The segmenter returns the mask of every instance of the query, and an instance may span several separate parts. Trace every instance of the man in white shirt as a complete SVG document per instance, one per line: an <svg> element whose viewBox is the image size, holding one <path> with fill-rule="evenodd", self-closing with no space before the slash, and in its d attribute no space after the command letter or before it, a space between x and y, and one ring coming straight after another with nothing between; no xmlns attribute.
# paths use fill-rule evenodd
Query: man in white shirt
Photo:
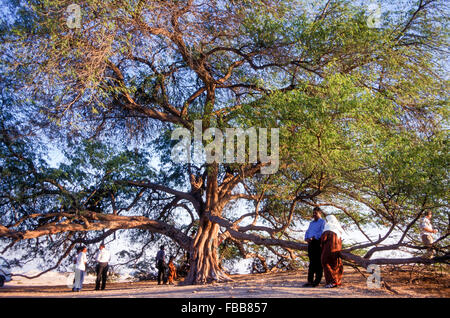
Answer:
<svg viewBox="0 0 450 318"><path fill-rule="evenodd" d="M110 259L110 252L106 249L104 244L101 244L99 248L99 252L97 253L96 260L97 261L96 272L97 274L95 291L100 289L100 280L101 282L101 290L105 289L108 270L109 266L108 266Z"/></svg>
<svg viewBox="0 0 450 318"><path fill-rule="evenodd" d="M77 292L81 291L84 279L86 268L87 258L86 254L87 250L87 248L83 246L77 249L77 254L75 262L75 278L74 285L72 290L76 292Z"/></svg>
<svg viewBox="0 0 450 318"><path fill-rule="evenodd" d="M432 234L438 233L437 232L437 230L433 229L432 226L431 221L432 213L429 209L426 213L425 217L421 220L420 226L421 232L421 237L423 242L428 248L427 252L424 257L430 257L432 256L434 252L432 248L433 240Z"/></svg>

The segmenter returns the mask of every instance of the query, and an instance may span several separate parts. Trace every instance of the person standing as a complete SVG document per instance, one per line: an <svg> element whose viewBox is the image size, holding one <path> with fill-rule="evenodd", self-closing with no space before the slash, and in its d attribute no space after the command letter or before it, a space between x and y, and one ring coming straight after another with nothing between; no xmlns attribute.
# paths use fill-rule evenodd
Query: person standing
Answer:
<svg viewBox="0 0 450 318"><path fill-rule="evenodd" d="M320 238L324 228L325 222L321 217L322 215L322 210L318 207L313 208L313 221L311 221L307 230L305 234L305 239L308 243L308 255L309 259L308 278L307 277L308 282L303 285L303 287L315 287L321 282L323 269L321 263L321 253Z"/></svg>
<svg viewBox="0 0 450 318"><path fill-rule="evenodd" d="M159 250L156 256L156 266L158 270L158 285L161 285L161 282L165 280L165 253L164 249L165 249L164 245L161 245Z"/></svg>
<svg viewBox="0 0 450 318"><path fill-rule="evenodd" d="M321 249L322 247L321 260L326 282L326 288L333 288L341 285L343 273L343 264L341 259L340 252L342 249L342 236L344 232L337 218L333 214L326 217L326 223L321 238Z"/></svg>
<svg viewBox="0 0 450 318"><path fill-rule="evenodd" d="M177 277L176 271L176 267L173 262L175 257L173 256L171 256L169 260L168 267L168 283L172 285L174 284L174 279L178 278Z"/></svg>
<svg viewBox="0 0 450 318"><path fill-rule="evenodd" d="M106 249L104 244L102 243L99 248L99 252L97 254L96 259L97 263L96 270L97 277L96 278L96 283L95 290L99 290L100 288L100 281L101 283L101 290L104 290L106 285L107 275L109 266L110 256L110 252Z"/></svg>
<svg viewBox="0 0 450 318"><path fill-rule="evenodd" d="M77 292L81 291L85 275L87 259L86 252L87 254L87 247L83 246L77 249L78 254L75 260L75 278L74 285L72 291Z"/></svg>
<svg viewBox="0 0 450 318"><path fill-rule="evenodd" d="M434 253L432 246L433 242L433 238L432 234L438 233L437 232L437 230L433 229L431 224L432 212L431 210L427 210L426 214L422 219L420 225L422 242L427 246L427 251L425 255L424 256L428 258L432 257Z"/></svg>

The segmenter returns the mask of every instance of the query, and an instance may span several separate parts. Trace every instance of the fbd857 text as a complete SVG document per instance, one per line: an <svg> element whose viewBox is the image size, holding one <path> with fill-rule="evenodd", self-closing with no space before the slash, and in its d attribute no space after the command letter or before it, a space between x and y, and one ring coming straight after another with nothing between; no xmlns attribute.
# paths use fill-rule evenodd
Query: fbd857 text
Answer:
<svg viewBox="0 0 450 318"><path fill-rule="evenodd" d="M237 313L235 312L244 313L254 313L265 312L267 307L267 303L226 303L225 306L225 311L228 312Z"/></svg>

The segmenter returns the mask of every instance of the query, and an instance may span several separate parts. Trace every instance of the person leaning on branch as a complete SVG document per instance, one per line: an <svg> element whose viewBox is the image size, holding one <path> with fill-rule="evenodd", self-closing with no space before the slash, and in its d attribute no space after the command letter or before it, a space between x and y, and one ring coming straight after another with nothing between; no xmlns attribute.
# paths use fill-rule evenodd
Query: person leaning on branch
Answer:
<svg viewBox="0 0 450 318"><path fill-rule="evenodd" d="M313 221L311 221L307 230L305 234L305 239L308 243L308 255L309 259L308 276L308 282L302 286L305 287L314 287L320 284L322 277L322 273L323 271L321 263L321 253L320 238L322 234L324 228L325 222L321 217L323 211L318 207L313 208Z"/></svg>
<svg viewBox="0 0 450 318"><path fill-rule="evenodd" d="M437 230L432 228L431 220L432 216L432 211L428 210L425 215L421 221L420 225L422 242L428 247L427 250L426 254L424 256L429 258L433 256L434 253L432 245L433 245L433 238L432 234L438 233L437 232Z"/></svg>

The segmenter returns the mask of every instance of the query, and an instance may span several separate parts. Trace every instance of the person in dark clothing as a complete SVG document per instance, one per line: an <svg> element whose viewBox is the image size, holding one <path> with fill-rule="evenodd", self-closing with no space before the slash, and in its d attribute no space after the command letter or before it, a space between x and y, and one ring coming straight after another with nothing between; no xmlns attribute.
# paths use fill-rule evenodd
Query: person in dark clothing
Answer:
<svg viewBox="0 0 450 318"><path fill-rule="evenodd" d="M310 222L308 229L305 234L305 239L308 243L308 255L309 259L308 278L308 282L302 286L304 287L314 287L320 284L322 278L323 272L321 261L321 251L320 238L322 234L325 223L325 221L321 218L322 212L318 206L313 209L313 218L314 220Z"/></svg>
<svg viewBox="0 0 450 318"><path fill-rule="evenodd" d="M158 285L161 285L161 282L165 283L166 279L165 271L166 267L165 260L165 253L164 249L165 249L164 245L162 245L156 256L156 266L158 270Z"/></svg>

